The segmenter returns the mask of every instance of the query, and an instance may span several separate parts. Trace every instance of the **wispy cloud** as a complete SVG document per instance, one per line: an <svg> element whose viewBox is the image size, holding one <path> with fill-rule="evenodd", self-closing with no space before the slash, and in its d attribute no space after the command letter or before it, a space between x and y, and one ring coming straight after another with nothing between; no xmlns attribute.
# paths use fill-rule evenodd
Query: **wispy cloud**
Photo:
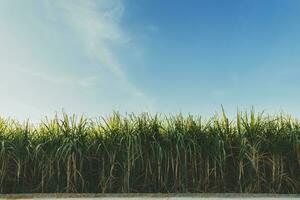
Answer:
<svg viewBox="0 0 300 200"><path fill-rule="evenodd" d="M135 42L130 37L123 29L121 24L125 8L122 0L90 0L30 1L22 2L11 0L13 1L0 1L0 8L0 88L6 97L1 99L0 110L3 115L15 116L21 119L28 117L32 119L64 109L68 112L85 113L93 116L111 112L117 110L130 112L135 111L148 111L153 109L153 100L129 78L130 70L127 63L122 60L122 52L129 52ZM39 9L35 9L38 5Z"/></svg>
<svg viewBox="0 0 300 200"><path fill-rule="evenodd" d="M121 81L124 87L132 93L132 95L142 97L149 99L144 93L130 82L123 70L117 55L114 51L115 46L121 45L124 46L128 45L128 51L130 48L131 37L123 32L120 24L125 9L121 0L79 0L75 1L67 0L57 2L57 6L60 8L65 21L79 36L85 48L86 53L88 54L90 58L99 62L98 67L108 69L115 77L119 81ZM90 83L91 79L89 77L85 80L80 81L86 86L86 80ZM153 31L158 29L156 26L147 27ZM94 75L93 80L97 79Z"/></svg>
<svg viewBox="0 0 300 200"><path fill-rule="evenodd" d="M125 81L126 80L125 76L117 59L112 50L112 45L117 43L126 42L126 37L121 30L119 25L124 9L123 4L118 0L103 0L99 1L93 0L88 1L84 0L70 1L67 0L63 1L59 1L53 2L60 8L66 23L74 29L82 41L86 51L93 59L97 59L102 64L101 67L106 67L118 78Z"/></svg>
<svg viewBox="0 0 300 200"><path fill-rule="evenodd" d="M83 78L82 78L79 82L80 85L84 87L89 87L94 86L97 79L97 77L95 76L91 76Z"/></svg>

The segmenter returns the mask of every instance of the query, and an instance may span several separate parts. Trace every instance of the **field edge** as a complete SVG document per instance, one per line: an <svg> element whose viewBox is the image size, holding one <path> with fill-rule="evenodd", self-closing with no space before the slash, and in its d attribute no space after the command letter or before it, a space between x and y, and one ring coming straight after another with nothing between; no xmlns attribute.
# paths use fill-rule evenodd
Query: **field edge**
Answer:
<svg viewBox="0 0 300 200"><path fill-rule="evenodd" d="M201 198L258 198L300 198L300 194L281 194L259 193L167 193L111 193L38 193L34 194L0 194L0 199L28 199L51 198L109 198L107 197L116 198L161 198L178 197Z"/></svg>

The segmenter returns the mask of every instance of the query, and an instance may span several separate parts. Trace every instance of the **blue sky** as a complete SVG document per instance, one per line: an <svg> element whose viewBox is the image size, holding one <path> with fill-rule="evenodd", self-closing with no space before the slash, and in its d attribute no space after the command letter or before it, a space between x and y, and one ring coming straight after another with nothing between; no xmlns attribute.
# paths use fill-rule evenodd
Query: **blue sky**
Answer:
<svg viewBox="0 0 300 200"><path fill-rule="evenodd" d="M114 109L123 112L147 112L174 113L181 112L210 116L220 109L222 103L226 111L233 114L237 108L248 109L253 106L257 109L271 113L283 111L300 118L300 94L298 93L300 84L300 22L300 0L283 0L191 0L187 1L175 0L171 1L151 0L44 0L39 1L3 0L0 4L0 83L1 94L0 107L1 115L22 119L29 118L36 121L45 115L51 115L64 109L68 113L86 114L91 117L110 114Z"/></svg>

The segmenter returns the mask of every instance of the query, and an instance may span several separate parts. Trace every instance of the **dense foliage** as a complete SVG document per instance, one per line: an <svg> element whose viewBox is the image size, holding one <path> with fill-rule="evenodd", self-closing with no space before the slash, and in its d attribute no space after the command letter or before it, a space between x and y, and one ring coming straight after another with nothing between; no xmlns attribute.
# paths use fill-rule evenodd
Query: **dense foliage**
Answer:
<svg viewBox="0 0 300 200"><path fill-rule="evenodd" d="M147 114L121 116L117 113L110 117L90 120L83 117L79 118L65 115L61 118L46 119L38 125L32 125L28 123L19 123L13 120L0 119L0 193L73 192L105 193L138 192L233 192L288 193L300 193L300 123L296 120L284 115L272 116L250 113L237 114L236 120L229 121L223 111L222 118L214 117L209 120L191 116L151 116Z"/></svg>

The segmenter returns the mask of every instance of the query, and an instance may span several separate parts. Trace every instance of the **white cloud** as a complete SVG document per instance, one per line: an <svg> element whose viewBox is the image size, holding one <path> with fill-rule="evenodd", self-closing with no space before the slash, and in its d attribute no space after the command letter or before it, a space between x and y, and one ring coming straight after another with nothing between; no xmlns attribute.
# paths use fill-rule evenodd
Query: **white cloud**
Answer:
<svg viewBox="0 0 300 200"><path fill-rule="evenodd" d="M60 1L58 6L61 10L67 24L70 25L79 36L83 43L86 49L85 49L93 59L97 59L102 65L100 66L106 67L113 72L116 77L124 81L125 80L125 76L117 59L111 49L113 44L126 41L126 37L121 30L119 25L124 9L121 1L115 0L94 1L79 0L77 1Z"/></svg>
<svg viewBox="0 0 300 200"><path fill-rule="evenodd" d="M15 117L21 120L28 117L35 121L45 115L51 115L56 111L60 112L63 108L68 112L81 114L85 113L91 116L96 116L110 113L114 110L126 111L128 112L153 110L153 100L149 97L128 78L126 64L120 60L119 47L128 51L133 44L131 38L123 31L120 23L125 9L122 1L114 0L93 0L29 1L23 2L11 0L0 3L0 89L5 97L0 99L0 111L2 115Z"/></svg>
<svg viewBox="0 0 300 200"><path fill-rule="evenodd" d="M91 77L86 77L80 80L79 83L81 86L86 87L90 87L95 85L95 80L96 82L97 78L96 76L89 76Z"/></svg>
<svg viewBox="0 0 300 200"><path fill-rule="evenodd" d="M130 38L122 30L120 26L121 19L124 11L124 6L121 0L79 0L76 1L66 0L64 1L60 1L59 6L62 10L66 23L72 27L80 37L91 59L96 59L99 63L98 67L105 67L112 72L117 79L122 82L127 89L130 90L133 95L140 94L137 96L144 97L144 93L131 84L124 73L117 57L114 53L113 48L114 45L125 45L130 42Z"/></svg>

